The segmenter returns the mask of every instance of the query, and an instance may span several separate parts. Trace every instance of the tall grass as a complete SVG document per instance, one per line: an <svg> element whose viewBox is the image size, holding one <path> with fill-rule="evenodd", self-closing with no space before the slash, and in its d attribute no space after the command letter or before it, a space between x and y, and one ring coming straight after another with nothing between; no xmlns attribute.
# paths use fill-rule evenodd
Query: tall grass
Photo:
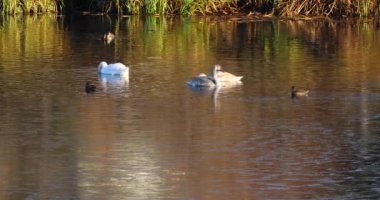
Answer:
<svg viewBox="0 0 380 200"><path fill-rule="evenodd" d="M81 0L71 0L76 6L84 8L90 8L92 12L127 14L138 14L159 15L168 14L191 15L226 14L233 14L239 12L247 13L251 11L267 13L271 11L277 15L290 17L303 15L306 16L326 16L330 17L353 16L367 17L376 16L380 13L379 0ZM66 0L0 0L0 8L2 14L32 13L48 13L52 12L56 13L62 10L62 6Z"/></svg>
<svg viewBox="0 0 380 200"><path fill-rule="evenodd" d="M146 10L145 10L147 14L163 14L165 13L168 2L168 0L145 0L145 6Z"/></svg>
<svg viewBox="0 0 380 200"><path fill-rule="evenodd" d="M2 15L7 14L9 14L14 15L12 14L29 13L35 14L44 13L57 13L62 10L64 2L64 0L0 0L0 7Z"/></svg>
<svg viewBox="0 0 380 200"><path fill-rule="evenodd" d="M19 7L19 3L16 1L1 0L0 3L1 13L4 14L9 14L18 13L22 11L20 5Z"/></svg>
<svg viewBox="0 0 380 200"><path fill-rule="evenodd" d="M363 17L365 17L370 16L371 12L374 12L373 6L374 8L373 2L370 0L361 0L363 1L358 1L358 8L360 9L359 11L359 15Z"/></svg>
<svg viewBox="0 0 380 200"><path fill-rule="evenodd" d="M128 14L138 14L145 13L149 15L156 14L169 14L192 15L223 14L233 14L239 12L247 12L251 11L260 12L269 12L271 11L277 15L290 17L303 15L310 16L327 16L331 17L342 16L356 16L365 17L379 15L379 2L376 0L108 0L108 2L122 2L120 3L115 3L116 9L115 9L120 15L126 9ZM104 11L105 10L110 11L110 9L100 9ZM106 1L104 0L92 0L95 1Z"/></svg>
<svg viewBox="0 0 380 200"><path fill-rule="evenodd" d="M356 16L365 17L374 16L380 13L378 9L380 3L376 0L308 0L310 1L302 0L286 0L278 3L278 7L276 8L280 10L280 15L285 16L296 16L300 15L315 16L342 17L347 16Z"/></svg>
<svg viewBox="0 0 380 200"><path fill-rule="evenodd" d="M191 5L193 1L194 0L184 0L182 5L180 9L180 13L184 15L191 15L192 11Z"/></svg>
<svg viewBox="0 0 380 200"><path fill-rule="evenodd" d="M140 0L129 0L124 3L126 4L124 4L130 14L137 14L141 13L142 8L144 4L144 2ZM117 10L122 10L122 8L120 8Z"/></svg>

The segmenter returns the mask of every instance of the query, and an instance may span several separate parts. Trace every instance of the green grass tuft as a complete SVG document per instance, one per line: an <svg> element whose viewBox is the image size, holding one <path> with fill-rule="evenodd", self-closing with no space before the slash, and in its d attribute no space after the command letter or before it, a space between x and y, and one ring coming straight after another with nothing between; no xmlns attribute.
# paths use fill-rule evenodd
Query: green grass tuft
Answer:
<svg viewBox="0 0 380 200"><path fill-rule="evenodd" d="M52 13L57 13L63 9L63 0L0 0L0 7L2 15L9 14L7 15L12 15L26 13L31 14Z"/></svg>

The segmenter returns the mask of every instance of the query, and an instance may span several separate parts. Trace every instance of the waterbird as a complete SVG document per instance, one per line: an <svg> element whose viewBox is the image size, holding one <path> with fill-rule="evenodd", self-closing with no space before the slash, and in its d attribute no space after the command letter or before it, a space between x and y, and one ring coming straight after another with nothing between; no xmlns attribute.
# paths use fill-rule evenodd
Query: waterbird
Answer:
<svg viewBox="0 0 380 200"><path fill-rule="evenodd" d="M86 94L87 93L92 93L96 91L96 86L90 83L92 82L88 81L87 80L85 87Z"/></svg>
<svg viewBox="0 0 380 200"><path fill-rule="evenodd" d="M191 80L187 82L188 85L192 87L214 87L216 86L215 79L203 73L202 73L197 76L192 78Z"/></svg>
<svg viewBox="0 0 380 200"><path fill-rule="evenodd" d="M227 72L223 70L222 69L220 65L215 65L214 68L216 68L216 77L220 83L221 86L227 86L241 84L241 79L244 77L242 76L237 76L231 73Z"/></svg>
<svg viewBox="0 0 380 200"><path fill-rule="evenodd" d="M109 44L114 40L115 36L116 35L111 32L106 32L108 33L104 34L103 39L107 44Z"/></svg>
<svg viewBox="0 0 380 200"><path fill-rule="evenodd" d="M210 75L205 75L207 74L202 73L197 76L192 78L191 80L187 82L188 85L192 87L226 87L241 84L241 81L240 81L243 76L236 76L228 72L222 71L220 65L214 65L214 66Z"/></svg>
<svg viewBox="0 0 380 200"><path fill-rule="evenodd" d="M291 88L291 97L306 96L308 96L309 90L299 90L295 88L297 87L293 86Z"/></svg>
<svg viewBox="0 0 380 200"><path fill-rule="evenodd" d="M104 61L102 61L98 66L98 72L99 74L108 75L119 75L125 77L129 77L129 67L126 67L124 64L120 63L116 63L108 64Z"/></svg>

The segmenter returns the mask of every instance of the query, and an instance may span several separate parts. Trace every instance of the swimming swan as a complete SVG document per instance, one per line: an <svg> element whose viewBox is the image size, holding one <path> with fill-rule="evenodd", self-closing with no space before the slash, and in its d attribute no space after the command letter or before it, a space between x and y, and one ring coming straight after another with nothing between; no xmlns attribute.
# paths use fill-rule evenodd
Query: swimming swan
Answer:
<svg viewBox="0 0 380 200"><path fill-rule="evenodd" d="M129 77L129 68L124 65L125 64L119 63L107 64L107 63L103 61L99 64L98 68L98 72L99 74L112 75L119 75L125 77Z"/></svg>
<svg viewBox="0 0 380 200"><path fill-rule="evenodd" d="M220 83L221 86L225 86L241 84L241 78L242 80L243 76L237 76L228 72L226 72L222 70L220 65L216 65L213 67L217 69L215 70L217 73L216 77Z"/></svg>
<svg viewBox="0 0 380 200"><path fill-rule="evenodd" d="M192 87L225 87L237 85L241 84L241 80L243 76L236 76L230 73L222 71L220 65L215 65L212 70L212 71L211 75L206 75L202 73L187 82L188 85Z"/></svg>

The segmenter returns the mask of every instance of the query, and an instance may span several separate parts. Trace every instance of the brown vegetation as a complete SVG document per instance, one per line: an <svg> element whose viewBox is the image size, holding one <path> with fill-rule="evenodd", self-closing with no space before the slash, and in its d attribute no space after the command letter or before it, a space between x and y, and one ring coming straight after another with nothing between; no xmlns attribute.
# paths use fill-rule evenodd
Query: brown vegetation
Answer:
<svg viewBox="0 0 380 200"><path fill-rule="evenodd" d="M16 0L14 1L0 0L0 9L3 14L32 13L47 13L52 12L56 13L62 11L65 7L68 12L75 11L106 14L112 13L116 13L120 15L127 14L142 14L155 15L174 14L183 15L234 14L240 13L244 14L251 13L258 13L289 17L299 16L340 17L373 17L378 15L379 11L379 0L206 0L113 0L85 0L81 1L67 0Z"/></svg>

